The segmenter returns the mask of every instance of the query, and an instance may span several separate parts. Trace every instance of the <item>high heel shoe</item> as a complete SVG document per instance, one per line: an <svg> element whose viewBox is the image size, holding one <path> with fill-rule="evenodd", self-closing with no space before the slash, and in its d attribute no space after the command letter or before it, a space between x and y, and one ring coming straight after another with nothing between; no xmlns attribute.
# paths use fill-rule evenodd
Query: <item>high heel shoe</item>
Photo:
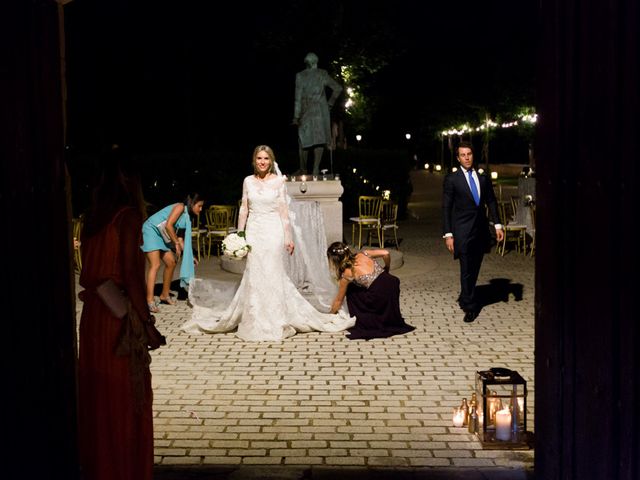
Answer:
<svg viewBox="0 0 640 480"><path fill-rule="evenodd" d="M150 313L159 313L159 309L155 302L148 302L148 308Z"/></svg>
<svg viewBox="0 0 640 480"><path fill-rule="evenodd" d="M171 297L164 299L160 297L159 300L160 300L159 302L160 304L169 305L175 305L176 303L176 301L172 298Z"/></svg>

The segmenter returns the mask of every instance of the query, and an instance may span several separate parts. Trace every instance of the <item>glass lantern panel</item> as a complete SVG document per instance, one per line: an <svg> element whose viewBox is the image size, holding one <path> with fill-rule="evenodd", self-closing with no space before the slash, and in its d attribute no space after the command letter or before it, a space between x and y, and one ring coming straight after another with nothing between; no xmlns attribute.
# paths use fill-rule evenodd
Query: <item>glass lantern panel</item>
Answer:
<svg viewBox="0 0 640 480"><path fill-rule="evenodd" d="M476 394L478 398L477 410L481 432L495 432L499 422L503 429L505 422L509 420L511 432L526 432L526 383L516 371L509 377L499 377L486 374L490 372L478 372L476 379Z"/></svg>

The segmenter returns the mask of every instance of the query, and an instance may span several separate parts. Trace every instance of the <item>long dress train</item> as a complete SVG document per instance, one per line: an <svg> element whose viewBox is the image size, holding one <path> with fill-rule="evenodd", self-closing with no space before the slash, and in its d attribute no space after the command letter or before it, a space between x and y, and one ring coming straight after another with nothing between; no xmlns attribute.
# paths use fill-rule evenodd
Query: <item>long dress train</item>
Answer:
<svg viewBox="0 0 640 480"><path fill-rule="evenodd" d="M188 333L210 333L231 331L237 328L236 336L248 341L278 341L291 336L298 332L309 332L313 331L334 332L342 331L354 325L356 320L343 311L333 314L320 312L300 293L288 275L286 269L287 253L285 246L291 238L291 229L284 180L279 176L263 181L254 176L248 176L243 183L243 197L239 215L239 229L243 230L246 221L246 240L251 247L242 279L230 302L227 289L221 284L196 278L189 285L190 299L193 306L192 318L181 327Z"/></svg>

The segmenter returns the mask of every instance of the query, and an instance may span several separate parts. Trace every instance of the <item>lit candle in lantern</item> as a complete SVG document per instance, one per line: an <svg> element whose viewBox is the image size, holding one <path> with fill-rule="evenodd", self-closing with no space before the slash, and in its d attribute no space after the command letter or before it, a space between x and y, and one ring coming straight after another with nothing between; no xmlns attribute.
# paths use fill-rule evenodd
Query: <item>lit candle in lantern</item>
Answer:
<svg viewBox="0 0 640 480"><path fill-rule="evenodd" d="M496 424L496 439L505 441L511 439L511 413L508 409L498 410L495 414Z"/></svg>

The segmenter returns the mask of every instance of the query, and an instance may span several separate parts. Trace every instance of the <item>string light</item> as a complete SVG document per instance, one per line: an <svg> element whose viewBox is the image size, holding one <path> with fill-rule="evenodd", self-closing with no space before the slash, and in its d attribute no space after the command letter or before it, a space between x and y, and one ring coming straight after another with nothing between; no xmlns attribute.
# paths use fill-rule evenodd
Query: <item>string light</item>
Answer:
<svg viewBox="0 0 640 480"><path fill-rule="evenodd" d="M518 115L518 119L510 122L506 122L499 124L492 120L488 119L480 125L473 127L468 124L464 124L456 128L452 128L444 130L440 133L444 136L451 136L455 135L460 136L466 133L478 132L498 128L511 128L519 125L526 124L534 125L538 120L538 116L535 112L534 114L522 114Z"/></svg>

